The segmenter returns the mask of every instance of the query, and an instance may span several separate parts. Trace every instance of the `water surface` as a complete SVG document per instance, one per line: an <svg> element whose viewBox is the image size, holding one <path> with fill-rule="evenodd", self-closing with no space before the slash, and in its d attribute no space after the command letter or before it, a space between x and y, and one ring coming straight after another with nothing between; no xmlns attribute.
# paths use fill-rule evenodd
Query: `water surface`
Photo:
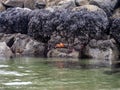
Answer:
<svg viewBox="0 0 120 90"><path fill-rule="evenodd" d="M0 60L0 90L120 90L120 72L116 73L108 74L104 72L109 71L110 71L110 66L109 68L103 67L99 68L95 65L92 65L88 63L88 60L84 60L66 59L58 59L60 58L55 59L51 59L35 58L14 58L16 59L6 60Z"/></svg>

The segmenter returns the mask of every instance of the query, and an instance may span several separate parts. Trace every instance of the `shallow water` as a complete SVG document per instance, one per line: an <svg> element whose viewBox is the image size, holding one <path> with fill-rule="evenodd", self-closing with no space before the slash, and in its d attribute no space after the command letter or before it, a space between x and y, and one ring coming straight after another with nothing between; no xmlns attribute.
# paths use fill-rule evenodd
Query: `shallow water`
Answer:
<svg viewBox="0 0 120 90"><path fill-rule="evenodd" d="M93 65L89 64L88 60L83 60L65 59L58 59L60 58L55 59L51 59L35 58L15 58L17 59L5 60L0 60L0 90L120 90L120 72L116 73L108 74L104 72L109 71L110 71L110 68L103 67L99 68L95 65Z"/></svg>

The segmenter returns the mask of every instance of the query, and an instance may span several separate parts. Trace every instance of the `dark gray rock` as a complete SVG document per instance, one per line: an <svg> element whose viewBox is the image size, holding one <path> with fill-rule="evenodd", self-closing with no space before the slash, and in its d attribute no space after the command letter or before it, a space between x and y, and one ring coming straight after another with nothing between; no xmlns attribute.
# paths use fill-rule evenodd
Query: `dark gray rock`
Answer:
<svg viewBox="0 0 120 90"><path fill-rule="evenodd" d="M54 30L54 28L53 24L52 19L54 16L55 15L51 15L53 14L47 10L35 10L31 12L29 16L30 20L30 22L28 24L29 28L28 29L28 35L32 36L34 39L41 41L46 43L48 41L51 34Z"/></svg>
<svg viewBox="0 0 120 90"><path fill-rule="evenodd" d="M30 16L33 17L30 20L29 25L28 34L36 39L43 39L44 42L46 37L47 38L48 41L50 37L54 31L57 31L59 33L67 34L63 37L68 39L69 37L73 36L73 37L81 35L90 37L91 38L100 38L104 36L102 36L105 32L107 31L105 31L109 22L107 16L103 10L97 7L91 5L91 7L95 7L95 10L92 10L90 11L85 8L88 6L80 7L82 9L76 10L72 10L74 11L64 9L60 10L59 10L52 12L45 10L36 10L32 12ZM96 9L97 8L99 9Z"/></svg>
<svg viewBox="0 0 120 90"><path fill-rule="evenodd" d="M28 17L28 15L31 10L20 8L16 7L18 8L12 8L0 13L0 33L18 33L27 34L28 22L29 22Z"/></svg>
<svg viewBox="0 0 120 90"><path fill-rule="evenodd" d="M113 20L110 30L111 28L110 32L111 36L120 44L120 18L116 18L115 20L114 18L114 22Z"/></svg>

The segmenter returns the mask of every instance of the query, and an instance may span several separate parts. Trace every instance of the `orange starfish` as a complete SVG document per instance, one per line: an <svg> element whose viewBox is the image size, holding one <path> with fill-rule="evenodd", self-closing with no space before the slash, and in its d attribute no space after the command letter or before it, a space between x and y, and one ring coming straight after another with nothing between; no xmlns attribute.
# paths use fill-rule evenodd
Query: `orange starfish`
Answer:
<svg viewBox="0 0 120 90"><path fill-rule="evenodd" d="M58 43L60 44L56 44L55 47L58 48L64 48L65 47L64 43Z"/></svg>

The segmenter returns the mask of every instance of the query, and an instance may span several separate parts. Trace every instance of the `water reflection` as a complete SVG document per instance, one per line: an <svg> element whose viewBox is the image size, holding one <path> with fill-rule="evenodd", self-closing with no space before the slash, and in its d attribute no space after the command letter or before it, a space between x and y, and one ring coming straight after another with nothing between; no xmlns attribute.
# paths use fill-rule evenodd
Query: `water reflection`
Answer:
<svg viewBox="0 0 120 90"><path fill-rule="evenodd" d="M120 90L120 73L108 74L107 74L103 72L112 70L110 68L106 68L105 65L101 65L99 66L97 61L95 62L94 62L91 60L63 59L58 59L60 58L55 59L33 58L16 58L16 59L0 61L0 90Z"/></svg>

